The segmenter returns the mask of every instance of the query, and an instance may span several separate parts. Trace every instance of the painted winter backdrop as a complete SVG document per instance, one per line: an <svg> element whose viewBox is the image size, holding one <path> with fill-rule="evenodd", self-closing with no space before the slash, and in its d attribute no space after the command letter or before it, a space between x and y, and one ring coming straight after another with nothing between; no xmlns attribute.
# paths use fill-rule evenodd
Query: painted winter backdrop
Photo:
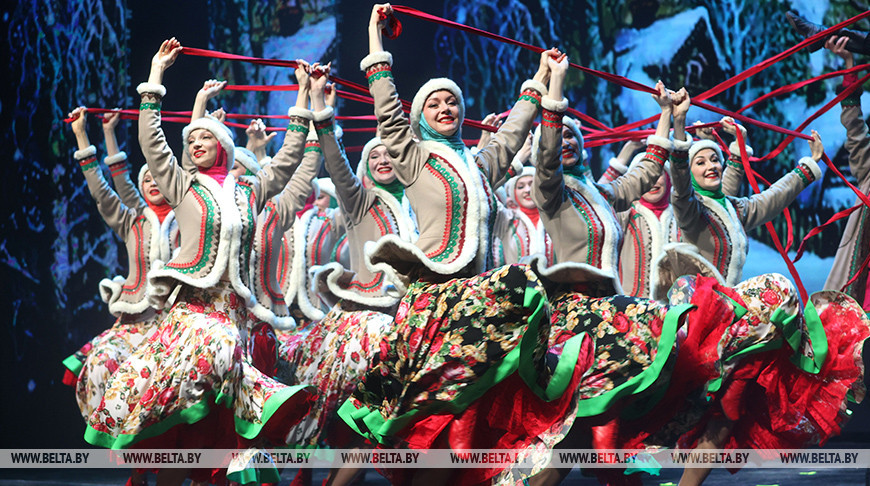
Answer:
<svg viewBox="0 0 870 486"><path fill-rule="evenodd" d="M371 4L354 0L273 0L193 1L144 0L43 2L4 3L2 22L8 37L2 48L9 62L6 75L0 77L0 113L7 177L3 178L0 242L0 281L6 282L3 300L5 370L14 401L3 400L6 447L80 446L83 427L70 389L60 384L61 360L113 322L96 292L98 280L126 272L121 241L102 223L72 156L76 140L62 118L75 105L136 107L135 85L146 79L150 58L161 39L176 35L187 45L258 57L332 61L338 75L361 83L358 61L367 53L366 26ZM811 20L835 23L867 9L861 2L717 0L607 0L564 2L545 0L448 0L441 2L414 0L403 4L534 45L561 47L577 63L652 86L658 78L670 86L701 92L800 41L783 17L793 7ZM515 47L402 16L403 36L385 44L395 58L394 70L402 99L412 99L417 87L431 77L452 76L463 88L470 119L509 108L522 81L534 72L538 56ZM207 78L227 79L232 84L294 84L290 70L182 56L166 77L165 110L189 110L196 91ZM613 127L656 114L656 105L648 96L573 70L566 94L571 106ZM708 101L733 111L775 88L842 67L838 59L824 51L811 54L804 50ZM839 80L829 80L753 107L747 116L792 129L834 96ZM855 201L853 193L828 173L791 207L798 242L808 230ZM797 266L809 291L819 290L828 272L840 231L833 227L814 240ZM282 114L294 100L293 92L223 94L218 102L232 113ZM788 274L763 230L754 234L745 276L772 271ZM810 126L821 133L828 155L845 170L844 133L836 108ZM776 179L810 150L798 140L775 161L755 167L766 179ZM135 173L143 161L136 140L135 123L125 122L118 131ZM784 136L750 127L750 140L757 153L768 153ZM342 115L371 115L371 106L343 101L338 109ZM591 150L595 171L619 148L607 146ZM92 118L88 129L101 157L105 153L99 122ZM371 133L345 133L347 146L361 146ZM714 121L721 117L693 107L689 120ZM180 141L180 125L165 124L169 141ZM774 222L785 240L784 218ZM20 420L22 409L39 421ZM244 130L236 130L237 141L244 144ZM475 139L478 134L468 129L463 137Z"/></svg>

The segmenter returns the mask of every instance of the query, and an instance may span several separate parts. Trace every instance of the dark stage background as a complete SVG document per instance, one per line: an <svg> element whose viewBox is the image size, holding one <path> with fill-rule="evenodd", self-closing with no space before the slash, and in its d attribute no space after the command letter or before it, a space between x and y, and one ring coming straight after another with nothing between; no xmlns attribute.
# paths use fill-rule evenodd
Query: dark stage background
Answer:
<svg viewBox="0 0 870 486"><path fill-rule="evenodd" d="M114 321L97 295L98 280L125 272L122 245L100 219L72 155L76 141L62 119L75 105L136 108L135 85L146 80L151 57L163 39L176 35L184 45L260 57L333 61L338 76L365 83L357 63L367 52L366 25L372 3L349 0L217 0L27 1L4 1L1 22L8 39L0 46L7 68L0 80L1 154L9 169L0 189L0 286L2 290L2 366L7 390L0 405L2 448L82 447L84 426L71 389L62 384L62 360ZM402 4L536 45L559 45L578 63L651 85L660 77L668 86L701 92L800 41L785 22L784 12L792 6L813 20L834 23L866 10L866 2L757 2L753 0L592 0L568 2L537 0L413 1ZM522 81L534 72L537 55L402 16L404 26L402 37L385 43L395 58L394 72L402 98L410 100L418 87L430 77L451 76L464 88L469 119L508 108ZM195 92L206 78L228 79L231 84L293 84L290 70L182 56L166 74L165 110L190 110ZM569 77L567 94L572 106L612 126L654 115L657 107L647 95L625 90L574 71ZM808 78L840 66L830 54L801 52L711 101L732 111L778 86ZM849 190L828 174L791 207L797 238L855 200ZM836 79L753 108L749 116L792 129L835 95ZM798 267L810 291L820 290L840 236L836 227L815 240ZM281 114L293 100L293 94L235 93L223 94L218 100L230 112ZM745 277L766 271L786 272L762 231L753 236ZM810 126L821 132L828 154L845 167L844 136L837 108ZM782 174L809 150L799 141L775 161L758 168L768 180ZM118 137L136 172L142 163L133 123L121 122ZM865 440L870 427L866 405L862 405L844 434L850 440ZM782 140L780 135L750 130L756 153L766 153ZM344 115L372 114L370 106L344 101L338 111ZM89 132L101 158L105 154L97 119L91 119ZM591 150L597 171L618 146ZM361 146L370 134L347 133L345 145ZM169 141L180 141L181 125L165 123ZM706 121L718 120L718 116L695 109L690 116ZM237 142L244 145L244 132L236 129ZM464 138L475 138L480 134L467 129ZM784 236L784 218L775 222Z"/></svg>

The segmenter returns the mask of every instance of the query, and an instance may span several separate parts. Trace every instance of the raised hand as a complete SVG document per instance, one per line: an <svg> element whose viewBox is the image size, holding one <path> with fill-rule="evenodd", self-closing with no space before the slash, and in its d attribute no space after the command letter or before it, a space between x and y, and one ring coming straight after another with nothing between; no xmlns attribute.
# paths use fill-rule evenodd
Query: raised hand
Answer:
<svg viewBox="0 0 870 486"><path fill-rule="evenodd" d="M562 53L556 48L554 47L541 53L538 69L533 78L534 80L546 85L549 81L551 73L548 61L551 57L558 57Z"/></svg>
<svg viewBox="0 0 870 486"><path fill-rule="evenodd" d="M704 128L696 129L694 132L696 136L700 139L707 140L715 140L714 132L713 127L706 127ZM695 122L692 124L696 126L705 124L699 120Z"/></svg>
<svg viewBox="0 0 870 486"><path fill-rule="evenodd" d="M174 37L164 41L157 52L152 59L152 66L164 70L171 66L175 62L182 49L180 42Z"/></svg>
<svg viewBox="0 0 870 486"><path fill-rule="evenodd" d="M670 113L673 109L673 101L671 97L671 93L665 86L663 82L660 79L655 86L657 93L651 95L661 108L663 113L666 112Z"/></svg>
<svg viewBox="0 0 870 486"><path fill-rule="evenodd" d="M265 146L278 134L275 132L267 133L265 124L260 118L252 121L246 129L247 141L246 148L252 151L257 156L258 160L262 160L266 155Z"/></svg>
<svg viewBox="0 0 870 486"><path fill-rule="evenodd" d="M321 65L316 63L311 66L309 84L312 92L316 91L323 92L328 81L329 75L331 71L331 62L326 65Z"/></svg>
<svg viewBox="0 0 870 486"><path fill-rule="evenodd" d="M215 79L212 79L205 81L202 88L198 94L200 93L206 97L206 99L211 99L218 95L224 88L227 84L227 81L219 81Z"/></svg>
<svg viewBox="0 0 870 486"><path fill-rule="evenodd" d="M811 130L813 140L808 141L811 151L811 156L814 161L818 162L823 157L824 153L824 147L821 141L821 138L819 134L816 130Z"/></svg>
<svg viewBox="0 0 870 486"><path fill-rule="evenodd" d="M308 90L310 87L309 83L310 79L310 70L311 66L307 61L300 59L296 59L297 67L294 72L300 90Z"/></svg>
<svg viewBox="0 0 870 486"><path fill-rule="evenodd" d="M374 4L370 17L369 26L371 28L377 28L379 31L386 27L387 23L387 18L394 12L390 3L386 3L382 4Z"/></svg>
<svg viewBox="0 0 870 486"><path fill-rule="evenodd" d="M223 107L220 107L209 114L213 117L215 118L222 123L224 123L226 119L226 112Z"/></svg>
<svg viewBox="0 0 870 486"><path fill-rule="evenodd" d="M837 37L839 36L830 36L825 43L825 48L845 60L846 68L848 69L854 66L854 58L852 52L847 50L846 47L849 38L845 36Z"/></svg>
<svg viewBox="0 0 870 486"><path fill-rule="evenodd" d="M71 123L71 127L73 132L76 136L86 133L86 127L87 109L83 106L79 106L69 113L67 117L74 119Z"/></svg>
<svg viewBox="0 0 870 486"><path fill-rule="evenodd" d="M104 113L102 124L103 122L103 131L114 131L118 124L121 118L120 113L116 111ZM116 108L114 109L118 110L121 108Z"/></svg>
<svg viewBox="0 0 870 486"><path fill-rule="evenodd" d="M691 105L691 99L686 89L684 87L671 95L673 106L673 114L674 118L680 118L684 120Z"/></svg>
<svg viewBox="0 0 870 486"><path fill-rule="evenodd" d="M325 97L325 101L326 105L331 107L336 108L337 94L337 89L333 83L327 83L324 89Z"/></svg>
<svg viewBox="0 0 870 486"><path fill-rule="evenodd" d="M720 124L722 127L724 132L736 137L737 129L739 128L744 139L745 140L747 136L747 131L745 127L739 124L737 124L733 118L729 116L725 116L720 120Z"/></svg>
<svg viewBox="0 0 870 486"><path fill-rule="evenodd" d="M489 114L480 122L484 125L491 126L496 128L500 127L503 122L503 116L500 114ZM482 130L480 138L477 145L478 149L482 149L489 144L493 132Z"/></svg>

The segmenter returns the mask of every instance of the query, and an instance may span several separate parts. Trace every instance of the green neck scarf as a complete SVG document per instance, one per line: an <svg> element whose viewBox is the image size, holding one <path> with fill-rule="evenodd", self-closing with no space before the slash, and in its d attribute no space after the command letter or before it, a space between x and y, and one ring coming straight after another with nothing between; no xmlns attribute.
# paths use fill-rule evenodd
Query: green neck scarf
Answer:
<svg viewBox="0 0 870 486"><path fill-rule="evenodd" d="M692 185L694 189L697 193L706 197L712 199L727 209L726 203L726 199L721 189L722 186L720 182L719 188L714 191L707 190L700 187L693 175L691 175Z"/></svg>
<svg viewBox="0 0 870 486"><path fill-rule="evenodd" d="M404 186L397 178L392 182L387 184L383 184L376 182L372 175L368 161L366 160L360 162L365 164L367 175L374 184L377 187L391 194L401 204L404 194Z"/></svg>
<svg viewBox="0 0 870 486"><path fill-rule="evenodd" d="M465 153L466 147L460 135L460 130L457 130L452 136L446 136L439 133L430 126L421 114L419 125L422 139L436 141L448 146L458 154L461 160L465 161Z"/></svg>

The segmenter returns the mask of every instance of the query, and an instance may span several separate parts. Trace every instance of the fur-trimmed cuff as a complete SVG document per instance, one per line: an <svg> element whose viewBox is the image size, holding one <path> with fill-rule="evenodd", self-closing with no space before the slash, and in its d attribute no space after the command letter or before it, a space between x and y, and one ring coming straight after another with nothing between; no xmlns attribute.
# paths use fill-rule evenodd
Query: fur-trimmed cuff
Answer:
<svg viewBox="0 0 870 486"><path fill-rule="evenodd" d="M801 177L804 181L806 186L820 178L822 174L818 163L810 157L802 157L799 161L798 166L794 169Z"/></svg>
<svg viewBox="0 0 870 486"><path fill-rule="evenodd" d="M562 100L557 101L552 99L547 96L543 96L541 100L542 107L546 110L559 113L563 113L567 110L568 104L568 100L563 97Z"/></svg>
<svg viewBox="0 0 870 486"><path fill-rule="evenodd" d="M614 157L609 160L608 168L612 169L616 171L620 174L624 174L628 171L628 167L622 163L616 158Z"/></svg>
<svg viewBox="0 0 870 486"><path fill-rule="evenodd" d="M384 63L391 66L393 61L391 53L387 51L381 51L379 52L372 53L364 57L360 62L360 70L364 72L370 67L376 64Z"/></svg>
<svg viewBox="0 0 870 486"><path fill-rule="evenodd" d="M123 151L122 151L114 155L104 158L104 162L107 166L128 160L127 154Z"/></svg>
<svg viewBox="0 0 870 486"><path fill-rule="evenodd" d="M315 123L324 121L328 120L332 118L334 114L334 110L331 106L327 106L326 108L318 112L313 112L312 114L313 120Z"/></svg>
<svg viewBox="0 0 870 486"><path fill-rule="evenodd" d="M154 94L162 98L165 96L166 90L164 86L160 84L144 82L145 83L140 83L137 87L137 92L141 95L147 93Z"/></svg>
<svg viewBox="0 0 870 486"><path fill-rule="evenodd" d="M75 151L74 156L75 160L81 161L87 159L96 155L96 149L94 145L91 145L83 149Z"/></svg>
<svg viewBox="0 0 870 486"><path fill-rule="evenodd" d="M655 145L669 152L673 151L675 148L675 143L671 142L668 138L661 137L656 135L651 135L647 137L647 145Z"/></svg>
<svg viewBox="0 0 870 486"><path fill-rule="evenodd" d="M530 89L537 91L542 96L546 96L548 93L547 87L542 83L533 79L527 79L521 86L520 92Z"/></svg>
<svg viewBox="0 0 870 486"><path fill-rule="evenodd" d="M687 140L681 140L671 139L673 146L673 151L678 152L688 152L693 142L693 138L687 132L686 134Z"/></svg>
<svg viewBox="0 0 870 486"><path fill-rule="evenodd" d="M737 142L738 141L733 141L728 148L730 155L740 158L740 147ZM748 156L753 156L754 152L751 146L745 144L746 151Z"/></svg>
<svg viewBox="0 0 870 486"><path fill-rule="evenodd" d="M290 117L297 117L302 118L309 121L313 120L314 116L310 110L293 106L288 109L287 115Z"/></svg>

